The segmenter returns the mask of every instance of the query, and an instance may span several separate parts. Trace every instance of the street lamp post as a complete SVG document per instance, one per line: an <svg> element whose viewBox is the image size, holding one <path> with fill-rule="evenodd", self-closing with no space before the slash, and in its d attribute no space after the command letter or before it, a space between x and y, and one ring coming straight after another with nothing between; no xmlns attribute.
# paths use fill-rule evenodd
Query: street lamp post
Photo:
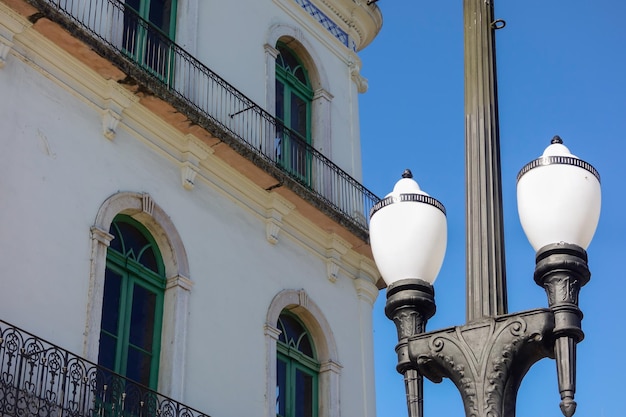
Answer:
<svg viewBox="0 0 626 417"><path fill-rule="evenodd" d="M535 282L546 290L549 307L511 314L507 312L495 56L494 31L504 26L503 22L494 19L493 1L464 0L465 48L465 68L466 244L467 324L426 333L426 322L436 311L433 284L442 264L446 245L445 209L439 201L423 192L407 170L392 192L374 206L370 215L370 240L374 258L387 287L386 315L395 322L398 331L397 370L404 375L410 417L422 417L422 375L435 382L450 378L460 391L467 417L514 417L517 392L523 377L534 363L545 357L556 359L561 412L567 417L574 415L576 345L584 336L581 327L582 314L578 306L578 292L589 280L586 249L592 239L600 214L600 178L593 166L572 155L559 137L555 137L542 156L526 165L518 175L518 209L523 229L536 252Z"/></svg>

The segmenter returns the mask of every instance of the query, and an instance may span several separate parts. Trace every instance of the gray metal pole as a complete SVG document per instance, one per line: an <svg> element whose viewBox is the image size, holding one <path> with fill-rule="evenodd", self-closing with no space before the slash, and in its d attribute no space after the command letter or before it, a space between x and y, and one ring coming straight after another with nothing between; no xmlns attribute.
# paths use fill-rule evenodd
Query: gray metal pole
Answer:
<svg viewBox="0 0 626 417"><path fill-rule="evenodd" d="M464 0L465 101L466 215L466 272L467 298L466 317L468 322L482 318L506 314L507 308L501 178L494 33L496 25L494 21L493 0Z"/></svg>

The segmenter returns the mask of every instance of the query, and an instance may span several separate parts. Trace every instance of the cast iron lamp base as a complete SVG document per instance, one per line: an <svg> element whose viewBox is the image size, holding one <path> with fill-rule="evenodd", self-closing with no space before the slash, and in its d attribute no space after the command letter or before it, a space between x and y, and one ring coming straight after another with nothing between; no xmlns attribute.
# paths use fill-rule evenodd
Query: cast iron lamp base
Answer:
<svg viewBox="0 0 626 417"><path fill-rule="evenodd" d="M555 338L554 348L557 364L557 370L559 390L561 397L560 407L564 416L570 417L574 414L576 407L574 396L576 388L576 345L585 337L581 327L582 313L578 306L579 290L590 280L590 273L587 263L587 254L585 250L577 245L561 243L544 246L538 251L536 257L535 282L546 290L550 308L554 316L554 327L553 334Z"/></svg>
<svg viewBox="0 0 626 417"><path fill-rule="evenodd" d="M423 377L418 373L417 364L409 360L408 343L409 338L419 334L424 333L427 320L434 315L436 308L434 300L434 290L431 284L419 279L404 279L391 284L387 289L387 300L385 308L385 315L395 323L398 335L398 343L395 349L398 357L397 371L404 376L407 399L408 417L423 417Z"/></svg>
<svg viewBox="0 0 626 417"><path fill-rule="evenodd" d="M547 357L556 358L562 413L567 417L572 417L576 407L574 399L575 387L576 345L583 337L581 326L582 313L578 307L579 289L590 280L586 252L579 246L561 243L546 246L537 252L536 261L535 280L548 293L549 309L539 309L476 320L460 326L424 333L426 321L435 313L434 292L431 285L423 281L414 279L400 280L388 287L385 314L396 323L399 343L396 348L398 359L397 370L405 376L410 417L423 415L421 374L434 382L439 382L445 377L451 379L462 394L466 417L515 417L516 398L521 381L531 366L540 359Z"/></svg>

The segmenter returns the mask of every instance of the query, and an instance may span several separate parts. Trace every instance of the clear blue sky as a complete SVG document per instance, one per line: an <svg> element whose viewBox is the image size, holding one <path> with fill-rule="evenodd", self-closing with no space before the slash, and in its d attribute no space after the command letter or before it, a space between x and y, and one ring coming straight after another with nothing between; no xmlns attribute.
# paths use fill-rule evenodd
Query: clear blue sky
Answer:
<svg viewBox="0 0 626 417"><path fill-rule="evenodd" d="M626 219L624 215L626 164L626 3L622 0L495 0L496 17L506 20L507 28L497 31L497 50L509 312L548 306L544 291L533 282L534 252L522 232L517 213L515 189L516 174L523 165L539 156L556 133L562 137L572 153L594 165L602 176L602 216L594 239L588 250L592 279L582 290L580 304L585 316L582 324L587 337L578 347L577 417L624 417L623 393L626 386L626 363L621 356L626 350L625 268L617 262L626 258ZM464 142L462 1L379 0L384 19L382 33L360 55L363 61L362 73L369 81L369 91L360 97L360 107L364 184L381 197L390 191L404 168L411 168L421 188L445 204L448 214L448 246L444 264L435 285L438 310L427 326L431 330L465 323L464 239ZM377 405L378 417L401 417L407 415L402 378L395 371L395 327L383 314L385 295L382 291L376 303L374 316ZM561 417L554 360L545 359L532 367L519 392L517 417ZM459 393L450 381L441 384L425 383L425 416L464 416Z"/></svg>

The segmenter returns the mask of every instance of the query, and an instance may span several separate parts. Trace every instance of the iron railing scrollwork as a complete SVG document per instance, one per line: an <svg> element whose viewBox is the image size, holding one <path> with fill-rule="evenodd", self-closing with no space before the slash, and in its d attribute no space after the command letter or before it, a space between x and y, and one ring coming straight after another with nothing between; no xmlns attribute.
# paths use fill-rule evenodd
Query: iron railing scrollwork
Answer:
<svg viewBox="0 0 626 417"><path fill-rule="evenodd" d="M27 0L45 13L49 18L58 22L74 33L80 33L84 41L123 69L148 80L150 85L144 86L175 105L179 103L190 112L186 115L192 120L191 111L210 126L209 131L232 145L236 150L256 163L272 167L303 188L325 209L327 205L342 224L347 224L359 231L362 237L367 237L367 220L369 211L379 198L299 136L170 39L160 30L140 17L134 10L118 0ZM296 155L287 155L293 149Z"/></svg>
<svg viewBox="0 0 626 417"><path fill-rule="evenodd" d="M0 320L0 415L22 417L131 417L210 417L205 414L80 357L14 326Z"/></svg>

